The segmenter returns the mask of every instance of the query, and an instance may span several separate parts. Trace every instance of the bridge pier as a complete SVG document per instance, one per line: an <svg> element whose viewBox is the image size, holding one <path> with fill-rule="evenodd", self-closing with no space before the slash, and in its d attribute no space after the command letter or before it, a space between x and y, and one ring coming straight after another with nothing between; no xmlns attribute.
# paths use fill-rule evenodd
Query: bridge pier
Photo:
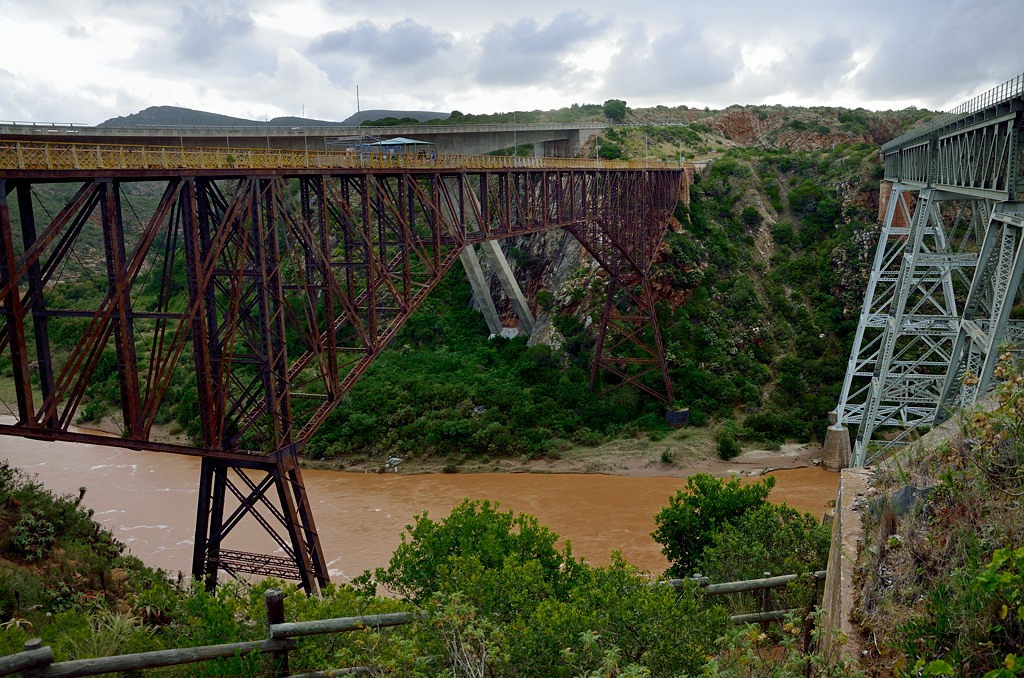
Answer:
<svg viewBox="0 0 1024 678"><path fill-rule="evenodd" d="M835 423L827 427L823 446L822 467L830 471L837 472L850 466L851 458L851 445L849 429L841 424Z"/></svg>
<svg viewBox="0 0 1024 678"><path fill-rule="evenodd" d="M489 240L482 243L481 247L486 254L494 269L496 275L504 292L511 302L524 333L528 335L532 334L535 322L532 312L523 292L516 279L509 263L500 246L499 242L495 240Z"/></svg>
<svg viewBox="0 0 1024 678"><path fill-rule="evenodd" d="M297 447L291 446L268 458L225 460L206 457L202 461L193 560L193 579L212 591L216 587L219 569L234 575L244 573L295 580L309 593L317 592L329 583L328 571L299 467ZM254 515L284 556L248 553L225 548L225 540L245 515ZM225 500L230 493L240 505L225 517ZM250 475L254 472L265 474L257 483Z"/></svg>
<svg viewBox="0 0 1024 678"><path fill-rule="evenodd" d="M503 291L511 302L523 332L528 335L532 334L535 321L526 299L497 240L491 239L480 243L481 248L491 265L499 281ZM504 329L487 281L474 245L468 244L460 254L460 260L465 270L475 298L493 336L501 335ZM481 213L480 200L474 193L468 192L462 196L466 203L461 222L467 233L477 233L482 229L479 220ZM460 219L450 207L445 207L446 212L451 218ZM454 180L446 179L451 190L457 190Z"/></svg>
<svg viewBox="0 0 1024 678"><path fill-rule="evenodd" d="M491 335L500 335L504 329L497 309L490 292L490 288L485 276L475 249L472 245L468 245L460 254L460 260L465 271L475 299L486 322Z"/></svg>

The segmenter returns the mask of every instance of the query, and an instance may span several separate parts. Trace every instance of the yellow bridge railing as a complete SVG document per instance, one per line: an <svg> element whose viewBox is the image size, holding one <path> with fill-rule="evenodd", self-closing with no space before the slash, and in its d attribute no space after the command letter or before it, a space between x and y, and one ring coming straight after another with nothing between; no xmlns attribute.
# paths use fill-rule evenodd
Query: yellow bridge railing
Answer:
<svg viewBox="0 0 1024 678"><path fill-rule="evenodd" d="M6 171L69 171L138 170L227 170L386 169L463 170L546 169L630 169L681 170L678 164L644 161L614 161L579 158L544 158L501 156L416 154L408 153L395 154L305 150L194 147L0 141L0 176Z"/></svg>

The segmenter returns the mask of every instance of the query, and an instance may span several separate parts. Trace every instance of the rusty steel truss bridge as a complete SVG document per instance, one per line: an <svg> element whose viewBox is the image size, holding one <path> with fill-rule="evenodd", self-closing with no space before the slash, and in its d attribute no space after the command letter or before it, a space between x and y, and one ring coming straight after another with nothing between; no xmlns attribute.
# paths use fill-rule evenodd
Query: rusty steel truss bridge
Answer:
<svg viewBox="0 0 1024 678"><path fill-rule="evenodd" d="M887 191L883 195L884 217L838 407L829 433L850 449L848 426L858 427L852 446L852 466L869 465L895 447L908 443L920 429L946 421L956 410L973 405L992 387L994 367L1006 348L1020 347L1024 332L1024 314L1012 312L1021 302L1020 280L1024 267L1024 203L1019 201L1024 187L1024 149L1020 139L1024 118L1024 74L973 99L882 146Z"/></svg>
<svg viewBox="0 0 1024 678"><path fill-rule="evenodd" d="M300 450L450 268L477 244L554 229L570 232L605 271L606 297L597 333L591 388L631 385L671 404L672 397L647 271L689 180L682 167L569 159L408 155L391 156L280 149L229 149L41 142L0 135L0 365L14 389L0 433L51 441L85 442L202 457L192 576L214 586L219 571L289 577L311 592L328 582L327 567L297 459ZM153 438L154 426L167 419L170 392L197 393L197 446L164 442ZM73 427L81 408L110 403L122 433L112 438ZM269 554L229 549L229 535L241 521L254 519L271 539ZM91 394L90 385L117 382L103 394Z"/></svg>

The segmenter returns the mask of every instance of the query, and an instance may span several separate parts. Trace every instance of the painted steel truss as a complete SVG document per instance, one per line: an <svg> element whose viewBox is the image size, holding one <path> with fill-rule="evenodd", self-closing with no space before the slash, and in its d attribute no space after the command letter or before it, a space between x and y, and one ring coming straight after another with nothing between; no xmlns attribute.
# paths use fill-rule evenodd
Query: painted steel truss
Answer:
<svg viewBox="0 0 1024 678"><path fill-rule="evenodd" d="M977 249L987 216L987 207L983 201L974 201L958 210L944 209L943 195L929 189L919 192L912 208L910 190L898 183L892 190L874 259L837 410L839 425L858 425L852 460L853 466L868 464L879 452L867 449L879 428L896 431L879 444L884 448L903 443L908 433L923 424L931 423L949 362L957 330L960 310L977 262Z"/></svg>
<svg viewBox="0 0 1024 678"><path fill-rule="evenodd" d="M556 228L567 228L606 270L609 282L592 382L609 388L628 383L670 403L672 398L646 272L680 194L683 171L624 169L483 170L421 169L265 172L225 176L223 172L183 171L155 178L125 170L71 175L26 171L0 175L0 360L10 363L16 390L15 424L0 424L0 434L118 445L203 456L193 572L213 584L218 570L292 576L310 590L327 581L326 568L295 455L469 245ZM276 558L232 551L224 542L240 518L253 516L286 555ZM74 431L72 425L83 407L101 407L116 400L121 437L107 438ZM153 441L154 425L168 417L172 407L194 415L198 448ZM89 388L114 376L117 393L94 394ZM68 293L84 287L94 294Z"/></svg>
<svg viewBox="0 0 1024 678"><path fill-rule="evenodd" d="M838 425L858 425L851 463L856 466L872 463L892 447L905 444L915 429L944 421L955 409L974 404L991 386L992 375L1002 341L1019 342L1024 336L1024 328L1010 318L1024 268L1020 230L1024 222L1019 203L989 201L925 188L917 195L912 215L910 201L913 194L905 185L895 184L875 257L837 411Z"/></svg>
<svg viewBox="0 0 1024 678"><path fill-rule="evenodd" d="M998 203L991 215L979 253L978 262L959 324L935 417L936 424L944 421L959 409L973 405L991 388L996 364L1005 349L1019 350L1024 344L1024 322L1011 319L1011 310L1020 300L1020 283L1024 267L1024 203Z"/></svg>
<svg viewBox="0 0 1024 678"><path fill-rule="evenodd" d="M1021 227L1024 223L1016 194L1024 187L1024 151L1018 141L1024 107L1024 76L1020 76L883 145L885 178L893 184L837 409L835 426L857 425L851 464L858 466L873 462L891 447L905 443L914 429L943 421L957 408L973 404L989 389L1001 344L1017 344L1024 335L1019 322L1010 319L1010 311L1017 299L1024 262L1021 256Z"/></svg>

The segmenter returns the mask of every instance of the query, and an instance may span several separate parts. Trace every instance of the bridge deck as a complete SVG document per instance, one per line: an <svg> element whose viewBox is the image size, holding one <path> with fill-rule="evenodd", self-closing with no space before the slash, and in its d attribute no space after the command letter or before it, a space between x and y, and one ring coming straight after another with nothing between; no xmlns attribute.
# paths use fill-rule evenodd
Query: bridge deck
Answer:
<svg viewBox="0 0 1024 678"><path fill-rule="evenodd" d="M633 170L642 169L679 171L679 164L643 161L614 161L577 158L526 157L481 155L360 153L314 150L250 149L107 144L49 143L0 141L0 176L16 176L21 173L88 171L170 172L193 171L221 171L234 175L241 171L322 170L362 171L371 170L541 170L556 169Z"/></svg>
<svg viewBox="0 0 1024 678"><path fill-rule="evenodd" d="M928 187L969 198L1001 201L1015 201L1024 187L1024 167L1019 136L1024 108L1024 75L1021 75L945 113L889 142L880 148L885 164L885 179L918 189Z"/></svg>

